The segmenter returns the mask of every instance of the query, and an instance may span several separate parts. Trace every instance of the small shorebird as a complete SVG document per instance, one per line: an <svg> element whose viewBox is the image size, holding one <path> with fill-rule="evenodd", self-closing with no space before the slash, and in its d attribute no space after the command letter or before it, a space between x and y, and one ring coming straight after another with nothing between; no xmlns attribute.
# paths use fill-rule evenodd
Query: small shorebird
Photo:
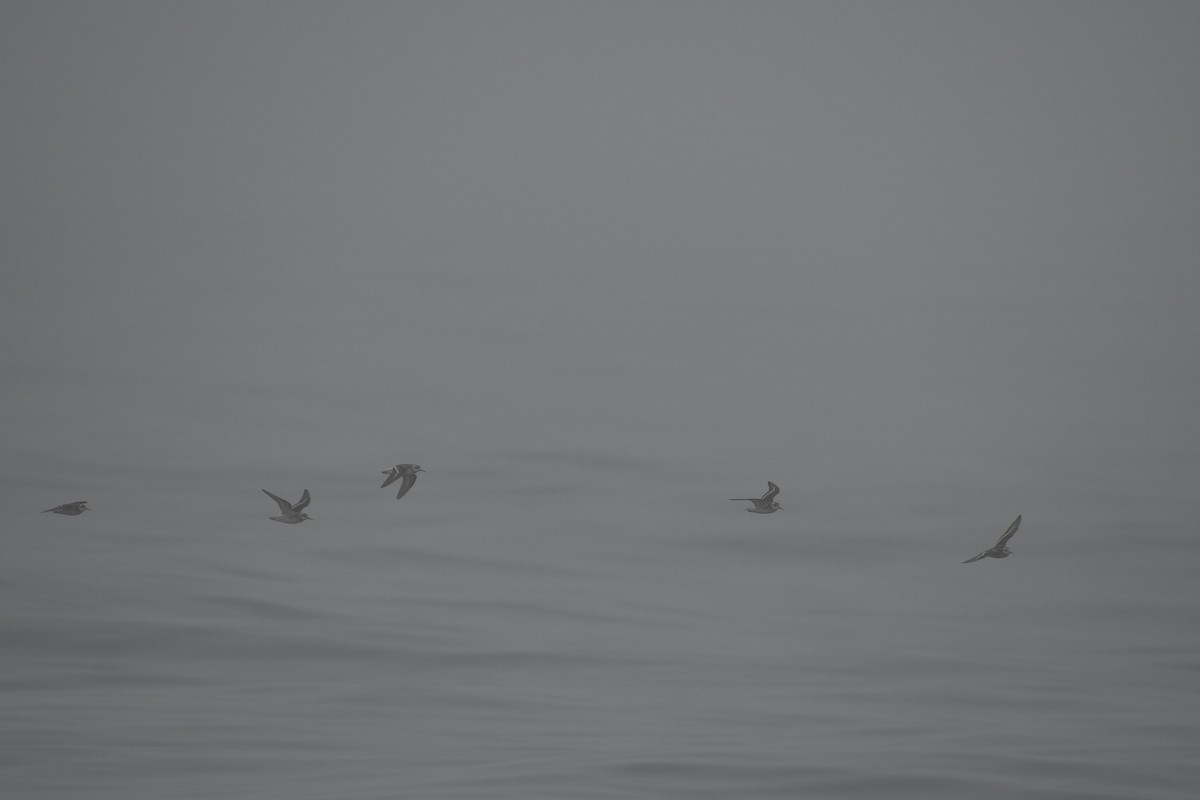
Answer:
<svg viewBox="0 0 1200 800"><path fill-rule="evenodd" d="M412 488L417 478L417 473L425 471L419 466L414 464L397 464L381 472L388 476L382 484L380 488L386 487L398 480L403 479L395 499L400 499Z"/></svg>
<svg viewBox="0 0 1200 800"><path fill-rule="evenodd" d="M85 511L90 510L86 505L86 501L78 501L57 506L51 509L47 509L40 513L45 513L52 512L57 514L70 515L80 515Z"/></svg>
<svg viewBox="0 0 1200 800"><path fill-rule="evenodd" d="M751 507L745 510L752 513L768 514L784 508L773 500L780 493L780 487L771 481L768 481L769 490L760 498L731 498L731 500L740 501L746 501L752 503Z"/></svg>
<svg viewBox="0 0 1200 800"><path fill-rule="evenodd" d="M280 497L264 489L262 491L273 499L279 505L280 515L268 517L269 519L289 524L296 524L313 518L303 511L311 501L309 491L305 489L300 500L296 503L292 504Z"/></svg>
<svg viewBox="0 0 1200 800"><path fill-rule="evenodd" d="M986 557L997 558L1005 558L1009 556L1011 552L1007 546L1007 542L1015 535L1023 518L1019 515L1001 537L994 546L967 560L961 563L971 563Z"/></svg>

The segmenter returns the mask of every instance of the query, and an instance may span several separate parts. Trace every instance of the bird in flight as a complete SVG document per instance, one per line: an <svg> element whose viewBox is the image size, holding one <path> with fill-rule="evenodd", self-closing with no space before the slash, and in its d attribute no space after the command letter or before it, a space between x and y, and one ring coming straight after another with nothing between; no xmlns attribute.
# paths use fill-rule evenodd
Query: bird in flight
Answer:
<svg viewBox="0 0 1200 800"><path fill-rule="evenodd" d="M81 515L84 511L91 510L86 505L86 501L78 501L57 506L51 509L47 509L40 513L45 513L52 512L57 514L70 515Z"/></svg>
<svg viewBox="0 0 1200 800"><path fill-rule="evenodd" d="M397 464L381 472L389 476L382 483L380 488L386 487L398 480L403 479L395 499L400 499L412 488L417 478L417 473L425 471L419 466L414 464Z"/></svg>
<svg viewBox="0 0 1200 800"><path fill-rule="evenodd" d="M312 500L309 491L305 489L300 500L294 504L290 503L284 499L264 489L262 491L270 497L279 505L280 515L268 517L269 519L289 524L296 524L313 518L303 511Z"/></svg>
<svg viewBox="0 0 1200 800"><path fill-rule="evenodd" d="M752 513L768 514L784 508L773 500L780 493L780 487L771 481L768 481L769 490L760 498L731 498L731 500L749 502L753 505L745 510Z"/></svg>
<svg viewBox="0 0 1200 800"><path fill-rule="evenodd" d="M1005 558L1009 556L1011 552L1006 543L1015 535L1023 518L1019 515L1001 537L994 546L961 563L971 563L987 557L994 558Z"/></svg>

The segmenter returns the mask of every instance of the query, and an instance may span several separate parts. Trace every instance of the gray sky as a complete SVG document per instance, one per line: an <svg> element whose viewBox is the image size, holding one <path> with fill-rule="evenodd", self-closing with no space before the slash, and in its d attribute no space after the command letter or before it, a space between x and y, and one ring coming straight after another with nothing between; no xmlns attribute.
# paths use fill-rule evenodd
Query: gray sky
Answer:
<svg viewBox="0 0 1200 800"><path fill-rule="evenodd" d="M225 3L6 3L0 28L6 288L0 298L6 474L12 481L49 481L70 463L75 479L109 461L271 465L281 457L301 459L296 470L393 461L397 449L461 468L484 452L590 450L613 457L708 465L834 484L916 464L933 480L970 482L979 463L1057 480L1082 461L1091 481L1109 456L1142 453L1159 467L1125 461L1122 469L1185 489L1196 477L1198 179L1200 10L1191 3L431 3L413 4ZM870 448L870 468L844 455Z"/></svg>

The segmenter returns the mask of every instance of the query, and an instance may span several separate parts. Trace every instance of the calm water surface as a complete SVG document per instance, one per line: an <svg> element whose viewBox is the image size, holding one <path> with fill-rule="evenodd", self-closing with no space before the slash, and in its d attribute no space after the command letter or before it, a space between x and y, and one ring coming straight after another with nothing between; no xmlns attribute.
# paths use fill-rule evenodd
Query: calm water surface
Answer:
<svg viewBox="0 0 1200 800"><path fill-rule="evenodd" d="M1049 493L1023 493L1025 521L1008 560L958 563L992 543L1011 518L913 512L903 498L871 489L821 495L786 482L779 514L751 516L724 498L747 490L713 465L624 462L584 452L496 452L463 467L431 465L402 503L379 491L371 472L312 482L314 522L292 527L271 523L258 472L193 476L185 485L163 475L146 503L118 501L120 487L141 501L137 484L114 485L79 519L8 511L4 579L4 784L7 796L72 798L255 797L313 798L900 797L1191 798L1197 786L1197 611L1193 547L1170 531L1139 532L1093 515L1074 522ZM939 505L936 486L915 504ZM238 497L220 497L229 483L245 488Z"/></svg>

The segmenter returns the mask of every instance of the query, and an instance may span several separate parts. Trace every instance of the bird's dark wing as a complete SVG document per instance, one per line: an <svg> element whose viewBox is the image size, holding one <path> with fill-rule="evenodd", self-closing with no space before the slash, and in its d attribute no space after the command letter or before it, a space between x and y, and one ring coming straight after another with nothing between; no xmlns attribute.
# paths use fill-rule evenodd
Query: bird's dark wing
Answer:
<svg viewBox="0 0 1200 800"><path fill-rule="evenodd" d="M305 489L300 500L292 507L292 511L299 512L309 505L311 501L309 490Z"/></svg>
<svg viewBox="0 0 1200 800"><path fill-rule="evenodd" d="M285 514L289 514L293 511L293 507L289 502L278 496L262 488L262 491L274 500L279 506L281 513Z"/></svg>
<svg viewBox="0 0 1200 800"><path fill-rule="evenodd" d="M384 471L389 475L382 484L380 488L386 487L401 477L402 472L398 468L394 467L390 470Z"/></svg>
<svg viewBox="0 0 1200 800"><path fill-rule="evenodd" d="M988 551L984 551L979 554L961 563L971 563L979 560L983 558L987 555Z"/></svg>
<svg viewBox="0 0 1200 800"><path fill-rule="evenodd" d="M414 472L408 472L403 476L403 480L396 496L396 500L402 498L412 487L415 483L417 476Z"/></svg>
<svg viewBox="0 0 1200 800"><path fill-rule="evenodd" d="M999 547L1005 545L1009 539L1011 539L1017 531L1021 523L1022 517L1019 515L1000 538L995 546Z"/></svg>
<svg viewBox="0 0 1200 800"><path fill-rule="evenodd" d="M780 493L780 487L772 482L768 481L769 490L765 493L761 499L769 503Z"/></svg>

